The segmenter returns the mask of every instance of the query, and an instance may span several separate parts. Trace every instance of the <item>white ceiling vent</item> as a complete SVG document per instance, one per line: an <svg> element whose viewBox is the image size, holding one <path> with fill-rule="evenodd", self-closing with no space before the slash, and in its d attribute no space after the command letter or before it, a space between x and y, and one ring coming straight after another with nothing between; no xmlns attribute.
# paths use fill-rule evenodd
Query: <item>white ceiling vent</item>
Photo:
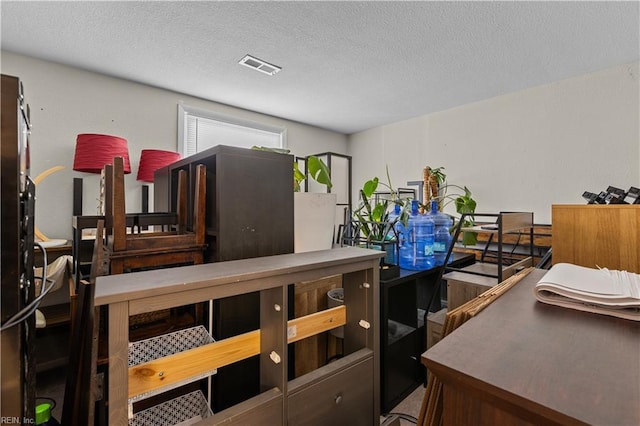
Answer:
<svg viewBox="0 0 640 426"><path fill-rule="evenodd" d="M239 61L239 64L243 65L261 72L269 75L273 75L280 71L282 68L278 66L271 64L250 55L247 55Z"/></svg>

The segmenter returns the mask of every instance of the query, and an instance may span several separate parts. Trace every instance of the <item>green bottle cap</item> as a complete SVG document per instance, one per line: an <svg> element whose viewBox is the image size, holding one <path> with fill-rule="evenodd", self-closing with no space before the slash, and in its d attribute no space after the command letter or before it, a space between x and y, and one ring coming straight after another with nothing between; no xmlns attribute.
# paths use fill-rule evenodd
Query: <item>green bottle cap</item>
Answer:
<svg viewBox="0 0 640 426"><path fill-rule="evenodd" d="M35 424L40 425L50 420L51 414L51 405L48 403L43 403L36 406Z"/></svg>

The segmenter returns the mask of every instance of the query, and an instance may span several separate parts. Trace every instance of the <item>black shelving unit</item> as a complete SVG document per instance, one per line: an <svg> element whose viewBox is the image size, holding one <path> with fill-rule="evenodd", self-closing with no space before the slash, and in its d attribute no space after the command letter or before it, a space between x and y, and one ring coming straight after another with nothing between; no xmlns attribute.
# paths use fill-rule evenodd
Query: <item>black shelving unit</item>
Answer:
<svg viewBox="0 0 640 426"><path fill-rule="evenodd" d="M442 266L422 271L413 271L401 269L398 277L386 280L380 280L381 350L381 402L382 412L388 412L418 386L424 382L426 372L420 361L420 356L426 349L426 317L429 311L435 312L440 309L440 280ZM453 253L453 260L449 265L455 267L464 267L476 262L473 254Z"/></svg>
<svg viewBox="0 0 640 426"><path fill-rule="evenodd" d="M219 145L178 161L155 172L154 189L154 207L156 211L172 211L177 203L177 175L180 170L187 171L190 187L194 186L195 167L199 164L204 164L207 170L206 205L205 263L217 262L292 253L294 249L293 214L293 156L270 152ZM213 378L212 407L215 413L259 394L260 372L258 356L221 368ZM214 300L212 313L213 321L212 336L218 340L257 329L260 325L259 292ZM188 199L188 219L193 209L193 199Z"/></svg>

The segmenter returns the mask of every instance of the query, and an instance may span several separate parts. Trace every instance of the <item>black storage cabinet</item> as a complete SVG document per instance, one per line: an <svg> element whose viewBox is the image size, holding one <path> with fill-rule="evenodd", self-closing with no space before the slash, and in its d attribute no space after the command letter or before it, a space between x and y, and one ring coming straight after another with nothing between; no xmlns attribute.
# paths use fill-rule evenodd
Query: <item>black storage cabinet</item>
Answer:
<svg viewBox="0 0 640 426"><path fill-rule="evenodd" d="M154 185L154 211L176 211L177 177L180 170L187 170L190 188L187 194L193 194L195 169L198 164L204 164L207 168L206 207L206 240L205 263L216 262L292 253L294 249L293 210L293 156L283 154L219 145L178 161L155 172ZM258 356L250 359L219 369L213 380L212 407L214 411L220 411L260 393ZM259 293L215 300L213 308L213 325L212 334L215 339L222 339L260 328ZM193 199L188 199L189 219L192 215Z"/></svg>

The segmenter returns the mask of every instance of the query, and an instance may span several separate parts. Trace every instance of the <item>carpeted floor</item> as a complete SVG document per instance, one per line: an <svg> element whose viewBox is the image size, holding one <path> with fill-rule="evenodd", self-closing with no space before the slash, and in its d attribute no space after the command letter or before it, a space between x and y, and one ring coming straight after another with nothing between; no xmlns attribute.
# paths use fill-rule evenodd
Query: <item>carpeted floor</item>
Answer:
<svg viewBox="0 0 640 426"><path fill-rule="evenodd" d="M411 394L392 409L387 417L381 417L381 422L390 421L394 418L399 418L400 422L400 426L408 426L413 425L416 423L405 419L405 417L400 415L407 415L417 419L421 406L425 391L425 386L418 386Z"/></svg>

